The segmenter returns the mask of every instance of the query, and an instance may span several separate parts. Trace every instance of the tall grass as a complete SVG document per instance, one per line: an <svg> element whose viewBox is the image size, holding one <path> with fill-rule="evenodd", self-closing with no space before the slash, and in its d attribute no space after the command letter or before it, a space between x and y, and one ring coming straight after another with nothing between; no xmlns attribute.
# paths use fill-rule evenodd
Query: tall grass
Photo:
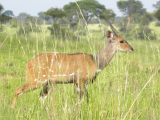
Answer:
<svg viewBox="0 0 160 120"><path fill-rule="evenodd" d="M160 103L160 70L157 69L160 67L160 53L159 55L160 47L159 39L155 40L138 40L140 39L129 40L125 39L135 50L131 53L117 52L110 63L97 77L93 84L91 82L88 86L89 98L89 104L86 103L86 98L84 95L84 99L80 100L76 92L74 84L60 84L56 85L52 93L47 98L44 105L40 104L38 98L42 88L25 93L18 98L14 111L10 109L16 86L17 87L23 85L25 82L25 65L29 59L38 54L44 52L51 52L72 53L79 52L95 54L103 47L106 41L98 25L90 26L89 24L90 35L83 36L80 40L65 40L53 38L50 37L47 30L43 29L40 33L33 32L29 35L24 36L12 35L11 34L6 38L7 34L3 33L0 33L0 91L1 91L0 98L0 119L52 119L50 120L57 119L77 119L75 120L84 119L114 119L118 120L123 119L138 119L146 120L159 119ZM149 84L145 85L149 80Z"/></svg>

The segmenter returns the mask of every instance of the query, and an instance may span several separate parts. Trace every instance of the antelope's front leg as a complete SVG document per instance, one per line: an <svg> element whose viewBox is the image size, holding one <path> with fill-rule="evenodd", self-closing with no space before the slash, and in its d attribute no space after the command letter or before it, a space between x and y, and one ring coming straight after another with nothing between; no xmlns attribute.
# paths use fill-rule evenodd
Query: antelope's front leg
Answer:
<svg viewBox="0 0 160 120"><path fill-rule="evenodd" d="M87 105L89 101L88 94L87 85L84 85L84 89L87 97Z"/></svg>
<svg viewBox="0 0 160 120"><path fill-rule="evenodd" d="M53 91L54 84L52 84L49 82L44 86L43 87L43 88L40 94L39 102L40 101L43 105L45 101L45 100L50 92Z"/></svg>

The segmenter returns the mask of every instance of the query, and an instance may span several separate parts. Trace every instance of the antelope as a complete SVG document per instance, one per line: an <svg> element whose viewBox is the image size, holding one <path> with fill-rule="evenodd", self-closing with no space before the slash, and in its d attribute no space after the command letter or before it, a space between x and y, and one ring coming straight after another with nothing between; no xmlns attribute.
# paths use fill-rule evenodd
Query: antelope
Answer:
<svg viewBox="0 0 160 120"><path fill-rule="evenodd" d="M126 52L127 51L132 52L133 48L127 43L119 33L112 25L109 21L109 23L111 28L113 32L109 31L106 32L107 38L109 39L108 41L102 49L96 54L77 53L69 54L52 52L54 53L43 53L36 56L27 62L26 67L27 74L27 78L28 82L25 84L21 86L16 88L15 93L11 107L12 108L14 108L18 97L21 93L29 92L29 91L37 89L43 86L43 88L40 94L40 101L44 103L44 101L49 93L50 93L55 84L73 83L76 84L79 97L82 98L82 97L85 91L87 94L87 102L88 104L88 99L87 84L88 84L90 80L94 80L99 73L107 66L112 58L116 52L118 50Z"/></svg>

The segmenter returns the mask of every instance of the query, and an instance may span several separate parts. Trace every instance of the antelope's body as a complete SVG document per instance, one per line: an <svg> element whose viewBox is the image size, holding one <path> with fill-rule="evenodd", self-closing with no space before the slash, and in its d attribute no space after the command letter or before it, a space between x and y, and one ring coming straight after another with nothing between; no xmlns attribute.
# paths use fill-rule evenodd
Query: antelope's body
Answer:
<svg viewBox="0 0 160 120"><path fill-rule="evenodd" d="M49 92L51 92L55 84L60 83L74 83L76 84L78 89L77 90L80 97L81 98L85 89L86 93L87 91L87 103L88 101L88 94L86 86L89 82L90 79L94 80L97 74L107 66L117 50L126 51L133 51L133 49L119 34L110 23L110 26L112 29L115 35L110 31L107 31L107 37L109 40L103 48L96 54L95 55L82 53L69 54L57 53L43 53L39 55L36 56L27 62L26 68L27 72L27 78L28 82L25 84L21 86L16 88L15 94L13 100L11 108L14 108L17 99L19 94L27 92L31 90L37 89L43 86L43 89L40 95L40 99L43 103Z"/></svg>
<svg viewBox="0 0 160 120"><path fill-rule="evenodd" d="M52 84L61 83L74 83L79 84L77 83L81 81L78 81L79 77L80 78L84 81L82 81L85 85L88 81L88 79L92 79L95 75L96 71L96 65L93 59L93 56L88 54L79 53L71 54L53 53L43 53L39 55L30 60L27 64L28 78L30 84L37 83L41 86L41 84L46 84L48 81L49 79Z"/></svg>

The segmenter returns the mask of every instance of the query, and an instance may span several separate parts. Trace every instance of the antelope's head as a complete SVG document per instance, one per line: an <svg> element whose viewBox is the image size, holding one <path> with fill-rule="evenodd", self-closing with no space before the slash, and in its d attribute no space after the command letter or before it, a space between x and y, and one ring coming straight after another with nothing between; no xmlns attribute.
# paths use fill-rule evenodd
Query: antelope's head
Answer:
<svg viewBox="0 0 160 120"><path fill-rule="evenodd" d="M133 48L124 40L122 36L120 36L119 32L114 28L110 22L109 23L111 28L113 32L113 34L111 31L107 31L107 36L110 41L110 42L114 43L115 49L118 50L126 52L127 51L132 52L133 50Z"/></svg>

